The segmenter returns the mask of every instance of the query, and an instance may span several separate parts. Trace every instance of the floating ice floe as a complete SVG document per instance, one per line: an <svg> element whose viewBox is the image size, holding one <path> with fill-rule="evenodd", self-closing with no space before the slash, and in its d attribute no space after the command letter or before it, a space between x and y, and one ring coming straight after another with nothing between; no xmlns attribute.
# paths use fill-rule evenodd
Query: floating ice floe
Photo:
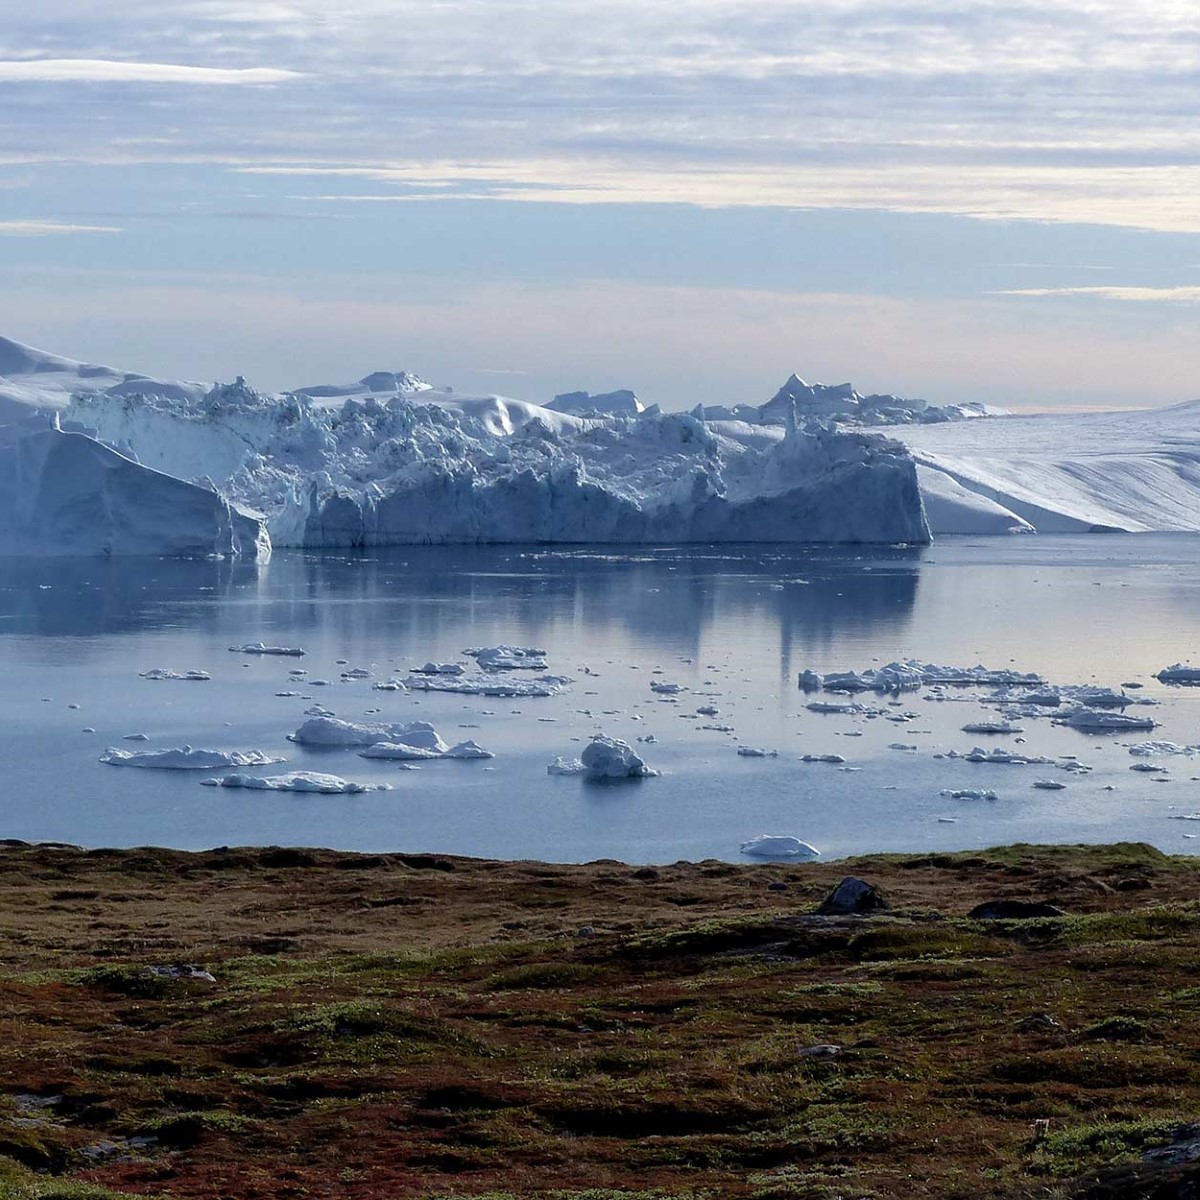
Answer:
<svg viewBox="0 0 1200 1200"><path fill-rule="evenodd" d="M408 690L403 681L392 678L387 679L389 680L378 682L372 685L374 691L393 692L405 692Z"/></svg>
<svg viewBox="0 0 1200 1200"><path fill-rule="evenodd" d="M210 681L211 675L203 670L192 670L180 672L164 668L155 668L139 673L140 677L148 680L159 681L169 680L190 681Z"/></svg>
<svg viewBox="0 0 1200 1200"><path fill-rule="evenodd" d="M345 780L335 775L304 771L298 771L278 776L264 777L252 776L239 773L203 780L205 786L254 790L329 794L359 794L365 792L391 790L391 785L386 783L367 784Z"/></svg>
<svg viewBox="0 0 1200 1200"><path fill-rule="evenodd" d="M984 763L1010 765L1049 764L1052 760L1040 756L1032 757L1009 751L999 747L988 750L981 747L975 747L967 754L962 757L967 761L975 763Z"/></svg>
<svg viewBox="0 0 1200 1200"><path fill-rule="evenodd" d="M711 717L715 717L719 715L719 709L713 705L706 705L696 708L696 714Z"/></svg>
<svg viewBox="0 0 1200 1200"><path fill-rule="evenodd" d="M1165 773L1169 770L1166 766L1145 762L1138 762L1130 765L1129 770L1142 773Z"/></svg>
<svg viewBox="0 0 1200 1200"><path fill-rule="evenodd" d="M979 800L986 801L995 801L999 799L996 792L990 790L968 789L943 789L939 794L956 800L969 801Z"/></svg>
<svg viewBox="0 0 1200 1200"><path fill-rule="evenodd" d="M1055 723L1085 731L1126 730L1134 731L1153 730L1158 725L1152 718L1135 716L1109 711L1084 708L1080 708L1070 712L1066 717L1056 718Z"/></svg>
<svg viewBox="0 0 1200 1200"><path fill-rule="evenodd" d="M775 835L761 834L740 845L741 853L750 856L768 858L815 858L820 856L820 851L810 844L790 835Z"/></svg>
<svg viewBox="0 0 1200 1200"><path fill-rule="evenodd" d="M486 675L457 677L439 674L430 676L410 675L404 681L407 688L414 691L433 691L464 695L517 698L543 698L557 695L574 681L570 677L549 675L534 679L500 679Z"/></svg>
<svg viewBox="0 0 1200 1200"><path fill-rule="evenodd" d="M680 693L684 690L680 684L671 682L651 681L650 686L652 691L659 694L672 695L676 695Z"/></svg>
<svg viewBox="0 0 1200 1200"><path fill-rule="evenodd" d="M802 755L801 761L807 763L818 763L843 764L847 761L843 756L834 753L818 754L810 754Z"/></svg>
<svg viewBox="0 0 1200 1200"><path fill-rule="evenodd" d="M422 721L395 724L379 723L356 723L325 715L311 716L288 739L299 744L348 747L357 746L371 746L381 743L399 743L443 754L448 748L432 725Z"/></svg>
<svg viewBox="0 0 1200 1200"><path fill-rule="evenodd" d="M739 746L737 749L737 754L742 757L753 758L778 757L778 751L748 746Z"/></svg>
<svg viewBox="0 0 1200 1200"><path fill-rule="evenodd" d="M1155 678L1164 683L1188 685L1200 685L1200 667L1192 666L1181 663L1177 663L1163 669L1156 674Z"/></svg>
<svg viewBox="0 0 1200 1200"><path fill-rule="evenodd" d="M973 734L994 734L998 735L1011 734L1019 734L1025 732L1024 728L1006 720L1000 721L986 721L969 723L961 727L963 732Z"/></svg>
<svg viewBox="0 0 1200 1200"><path fill-rule="evenodd" d="M1180 745L1170 741L1145 741L1132 745L1128 748L1129 754L1138 757L1150 757L1158 755L1194 755L1200 752L1200 744Z"/></svg>
<svg viewBox="0 0 1200 1200"><path fill-rule="evenodd" d="M341 672L340 678L345 682L362 681L371 678L371 672L364 668L355 668Z"/></svg>
<svg viewBox="0 0 1200 1200"><path fill-rule="evenodd" d="M805 706L807 710L815 713L835 715L862 715L871 711L867 707L857 703L826 701L812 701Z"/></svg>
<svg viewBox="0 0 1200 1200"><path fill-rule="evenodd" d="M230 652L251 655L290 657L303 657L307 653L304 649L296 647L268 646L261 642L228 647Z"/></svg>
<svg viewBox="0 0 1200 1200"><path fill-rule="evenodd" d="M568 759L558 756L547 767L547 774L553 776L568 776L583 775L587 773L587 769L579 759Z"/></svg>
<svg viewBox="0 0 1200 1200"><path fill-rule="evenodd" d="M1045 779L1038 779L1033 782L1032 786L1037 789L1046 790L1062 790L1068 786L1060 781Z"/></svg>
<svg viewBox="0 0 1200 1200"><path fill-rule="evenodd" d="M586 778L593 781L608 781L654 777L659 773L648 767L640 756L623 740L610 738L604 735L597 735L580 755L580 761L584 768Z"/></svg>
<svg viewBox="0 0 1200 1200"><path fill-rule="evenodd" d="M227 767L240 767L270 765L286 761L281 757L271 755L261 751L231 752L216 750L196 749L185 745L184 747L140 752L108 748L100 758L100 762L111 765L164 770L209 770Z"/></svg>
<svg viewBox="0 0 1200 1200"><path fill-rule="evenodd" d="M437 751L409 745L399 742L378 742L367 747L359 752L359 756L368 759L379 759L405 762L437 759L443 756Z"/></svg>
<svg viewBox="0 0 1200 1200"><path fill-rule="evenodd" d="M547 651L539 648L501 645L492 647L470 648L463 650L464 655L474 658L481 669L487 671L506 671L519 670L546 671L548 667L546 659Z"/></svg>
<svg viewBox="0 0 1200 1200"><path fill-rule="evenodd" d="M465 669L461 664L453 662L441 663L429 661L419 668L414 668L413 673L421 675L442 675L459 676L465 673Z"/></svg>
<svg viewBox="0 0 1200 1200"><path fill-rule="evenodd" d="M491 759L495 757L494 753L480 746L470 738L450 747L441 757L468 761Z"/></svg>
<svg viewBox="0 0 1200 1200"><path fill-rule="evenodd" d="M128 735L124 735L123 740L141 742L146 742L150 740L149 736L141 732Z"/></svg>
<svg viewBox="0 0 1200 1200"><path fill-rule="evenodd" d="M1004 669L994 670L982 666L968 667L952 667L910 659L859 672L854 671L819 674L808 669L799 675L799 686L804 690L818 690L853 693L858 692L898 693L931 685L978 686L1037 686L1046 683L1042 676Z"/></svg>

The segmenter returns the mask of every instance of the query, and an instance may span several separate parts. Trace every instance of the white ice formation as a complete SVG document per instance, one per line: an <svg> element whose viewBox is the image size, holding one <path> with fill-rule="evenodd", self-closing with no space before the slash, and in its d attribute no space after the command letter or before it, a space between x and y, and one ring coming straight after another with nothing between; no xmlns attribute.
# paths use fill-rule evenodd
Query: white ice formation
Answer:
<svg viewBox="0 0 1200 1200"><path fill-rule="evenodd" d="M1200 685L1200 667L1193 666L1180 663L1176 663L1159 671L1155 677L1163 683L1190 685Z"/></svg>
<svg viewBox="0 0 1200 1200"><path fill-rule="evenodd" d="M529 679L504 678L489 674L453 676L443 673L412 674L402 682L408 690L443 692L464 695L519 698L543 698L556 695L573 682L569 677L548 675Z"/></svg>
<svg viewBox="0 0 1200 1200"><path fill-rule="evenodd" d="M328 794L358 794L366 792L390 790L392 785L385 783L369 784L347 781L335 775L314 772L298 771L279 776L259 777L237 773L200 781L206 786L255 790Z"/></svg>
<svg viewBox="0 0 1200 1200"><path fill-rule="evenodd" d="M108 748L98 761L111 765L162 770L210 770L223 768L271 765L285 761L282 757L274 756L262 751L231 752L216 750L197 749L190 746L178 748L139 752Z"/></svg>
<svg viewBox="0 0 1200 1200"><path fill-rule="evenodd" d="M299 744L335 747L373 746L380 743L398 743L442 755L449 749L432 724L421 721L394 724L380 723L356 723L329 716L314 716L302 724L288 739Z"/></svg>
<svg viewBox="0 0 1200 1200"><path fill-rule="evenodd" d="M303 657L307 652L301 648L294 647L268 646L261 642L229 647L230 652L248 655L289 657Z"/></svg>
<svg viewBox="0 0 1200 1200"><path fill-rule="evenodd" d="M206 479L230 500L267 515L271 540L277 545L318 547L481 542L926 542L929 536L912 459L902 447L877 436L843 431L816 421L791 423L766 435L743 423L712 423L682 412L584 418L499 396L467 397L433 391L350 394L263 396L240 382L215 388L198 399L90 393L75 398L63 418L144 464L183 479Z"/></svg>
<svg viewBox="0 0 1200 1200"><path fill-rule="evenodd" d="M579 760L584 769L585 777L590 781L603 782L653 777L659 773L647 766L642 758L623 740L598 735L584 749Z"/></svg>
<svg viewBox="0 0 1200 1200"><path fill-rule="evenodd" d="M740 845L740 850L743 854L756 857L780 859L818 858L821 852L808 843L790 835L776 835L762 834Z"/></svg>
<svg viewBox="0 0 1200 1200"><path fill-rule="evenodd" d="M141 678L153 681L211 681L211 675L207 672L200 670L177 671L169 668L153 668L139 673Z"/></svg>

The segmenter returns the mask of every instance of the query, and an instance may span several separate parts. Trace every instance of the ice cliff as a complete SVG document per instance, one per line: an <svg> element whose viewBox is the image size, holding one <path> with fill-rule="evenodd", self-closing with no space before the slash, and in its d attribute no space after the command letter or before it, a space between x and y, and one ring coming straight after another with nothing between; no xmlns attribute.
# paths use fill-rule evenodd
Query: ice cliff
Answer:
<svg viewBox="0 0 1200 1200"><path fill-rule="evenodd" d="M36 417L22 425L0 428L0 554L211 556L255 558L269 554L269 541L262 520L244 512L214 491L144 467L84 435L64 431Z"/></svg>
<svg viewBox="0 0 1200 1200"><path fill-rule="evenodd" d="M150 467L180 478L206 481L237 503L266 514L273 544L311 547L480 542L925 542L929 537L914 464L901 445L878 438L801 422L767 440L715 428L693 415L652 411L629 417L581 418L501 397L460 397L450 393L401 389L364 396L260 395L240 380L194 400L94 393L77 395L63 419Z"/></svg>

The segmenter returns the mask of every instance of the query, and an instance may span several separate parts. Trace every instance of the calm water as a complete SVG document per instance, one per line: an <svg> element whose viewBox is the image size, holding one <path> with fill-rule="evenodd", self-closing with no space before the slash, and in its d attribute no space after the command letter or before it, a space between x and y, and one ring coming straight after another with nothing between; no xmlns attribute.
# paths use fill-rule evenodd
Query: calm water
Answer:
<svg viewBox="0 0 1200 1200"><path fill-rule="evenodd" d="M1200 743L1200 690L1162 688L1150 676L1168 663L1200 656L1200 537L1162 536L947 540L924 550L741 549L640 551L616 556L607 549L412 549L368 556L279 554L265 567L196 562L0 562L0 836L106 845L306 844L577 861L609 856L639 863L738 856L739 843L761 832L795 834L833 857L862 851L973 847L1012 841L1147 840L1172 851L1200 850L1200 825L1170 818L1200 811L1200 759L1169 759L1169 783L1131 772L1126 743L1147 736ZM1057 684L1142 680L1164 727L1151 735L1093 738L1040 721L1028 724L1024 753L1076 754L1094 770L1082 779L1041 767L1004 767L933 758L981 742L959 726L995 714L969 701L939 704L911 695L896 712L918 713L907 725L810 714L795 681L799 669L860 668L903 656L1038 671ZM296 688L311 699L278 698L294 665L334 682L346 667L367 667L377 679L496 642L544 646L553 669L578 681L559 697L518 701L372 692L371 681ZM392 792L323 797L202 788L199 774L121 770L96 761L104 747L159 748L185 745L285 753L287 766L394 784ZM449 742L471 737L498 754L491 763L432 762L411 773L344 751L310 751L285 741L314 700L347 719L432 720ZM592 732L655 737L643 752L661 778L607 788L545 774L554 755L576 756ZM306 659L243 658L226 647L253 640L304 646ZM155 667L209 670L211 682L148 682L137 673ZM995 789L996 803L953 801L941 788ZM853 770L798 761L803 753L842 753ZM650 692L652 678L689 688L672 702ZM776 759L739 758L738 743L779 750ZM1065 792L1033 790L1039 777L1063 778ZM718 719L692 716L707 701L720 707ZM145 747L120 739L139 731L152 739Z"/></svg>

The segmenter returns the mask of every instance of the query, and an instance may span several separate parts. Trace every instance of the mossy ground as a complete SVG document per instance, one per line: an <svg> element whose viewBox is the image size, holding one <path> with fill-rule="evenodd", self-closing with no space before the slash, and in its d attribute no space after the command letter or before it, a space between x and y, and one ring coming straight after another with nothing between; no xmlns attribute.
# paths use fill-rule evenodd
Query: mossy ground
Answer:
<svg viewBox="0 0 1200 1200"><path fill-rule="evenodd" d="M1133 1158L1200 1115L1200 864L1142 847L1018 847L965 855L883 856L841 864L742 867L712 862L648 869L604 861L579 867L314 851L96 851L16 845L0 848L0 1200L97 1200L117 1194L206 1198L344 1197L628 1200L1062 1197L1100 1166ZM876 918L814 919L816 901L846 872L884 886L894 909ZM1035 921L973 922L965 915L977 902L1003 897L1050 899L1069 915ZM210 970L217 982L151 975L145 968L188 963ZM842 1047L831 1060L798 1053L815 1043Z"/></svg>

